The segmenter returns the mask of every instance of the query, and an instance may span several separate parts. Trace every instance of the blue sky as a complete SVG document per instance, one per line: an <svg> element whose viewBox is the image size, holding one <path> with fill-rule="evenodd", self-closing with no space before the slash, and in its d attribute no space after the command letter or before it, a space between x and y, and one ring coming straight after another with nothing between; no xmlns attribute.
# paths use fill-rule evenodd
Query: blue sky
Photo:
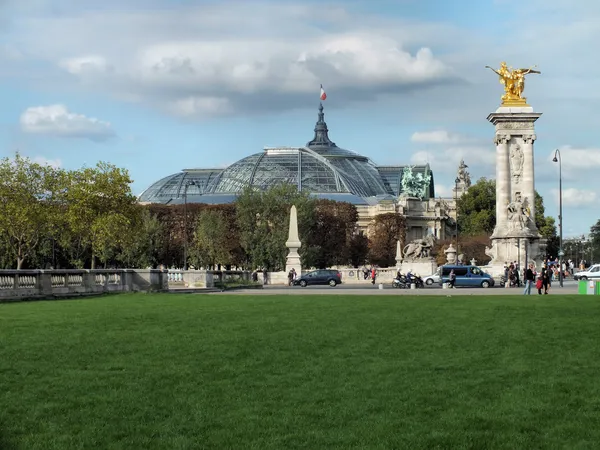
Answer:
<svg viewBox="0 0 600 450"><path fill-rule="evenodd" d="M544 114L536 124L536 188L544 196L547 214L557 216L558 167L550 161L555 148L562 149L565 236L584 235L600 217L600 194L592 182L600 171L600 144L596 137L600 100L597 80L600 67L593 44L600 41L600 3L591 1L541 0L488 0L447 2L428 0L271 1L129 0L5 0L0 2L0 99L0 156L13 156L16 150L31 158L72 169L104 160L128 169L134 181L133 190L137 195L155 180L189 167L224 167L269 145L301 146L312 138L321 82L327 91L325 110L331 139L342 147L364 154L381 164L431 163L439 196L449 195L460 159L464 157L473 178L494 177L493 127L485 118L498 107L502 89L495 75L484 69L485 65L498 66L503 59L516 68L537 64L543 75L529 77L525 94L536 111Z"/></svg>

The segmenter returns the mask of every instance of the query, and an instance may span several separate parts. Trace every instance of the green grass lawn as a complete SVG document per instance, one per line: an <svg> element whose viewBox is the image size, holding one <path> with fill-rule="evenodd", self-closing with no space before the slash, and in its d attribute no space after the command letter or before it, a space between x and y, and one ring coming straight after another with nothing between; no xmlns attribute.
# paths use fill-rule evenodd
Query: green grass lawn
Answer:
<svg viewBox="0 0 600 450"><path fill-rule="evenodd" d="M461 448L484 449L564 448L568 449L599 448L600 438L600 301L590 296L395 297L389 296L232 296L127 294L82 300L0 304L0 449L183 449L192 448L241 449Z"/></svg>

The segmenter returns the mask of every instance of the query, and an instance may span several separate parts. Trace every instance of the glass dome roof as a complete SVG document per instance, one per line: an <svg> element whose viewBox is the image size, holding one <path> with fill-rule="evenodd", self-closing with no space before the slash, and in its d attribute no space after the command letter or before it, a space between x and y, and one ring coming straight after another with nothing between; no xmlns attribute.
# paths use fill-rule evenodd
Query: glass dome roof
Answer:
<svg viewBox="0 0 600 450"><path fill-rule="evenodd" d="M261 189L284 183L296 185L299 190L311 193L321 198L345 198L355 204L372 204L384 198L394 198L400 195L400 184L403 166L378 167L369 158L339 147L329 139L327 126L324 119L323 107L321 103L319 109L314 138L303 147L266 148L263 152L254 154L244 158L224 169L187 169L179 173L168 176L154 183L139 196L139 203L181 203L187 192L187 202L204 203L228 203L235 200L235 196L248 186L254 186ZM429 166L419 166L418 171L430 173ZM427 196L433 197L433 177Z"/></svg>

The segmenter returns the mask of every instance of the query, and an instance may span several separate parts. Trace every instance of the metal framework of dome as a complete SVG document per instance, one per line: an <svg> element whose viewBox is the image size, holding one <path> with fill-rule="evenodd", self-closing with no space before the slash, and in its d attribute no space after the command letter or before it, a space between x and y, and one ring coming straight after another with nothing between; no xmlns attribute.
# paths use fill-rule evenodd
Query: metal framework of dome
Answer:
<svg viewBox="0 0 600 450"><path fill-rule="evenodd" d="M236 195L249 185L263 190L282 183L295 184L299 190L308 192L320 198L326 198L358 204L375 204L382 200L393 200L402 194L402 174L405 166L378 166L368 158L351 151L340 148L330 140L321 102L319 106L318 118L314 130L314 138L302 147L287 147L265 148L263 152L253 154L238 161L225 169L186 169L181 172L166 177L154 183L139 196L140 203L156 203L171 204L182 203L187 191L187 202L214 204L235 202ZM426 192L426 198L434 197L433 177L428 165L412 167L414 173L421 173L425 176L430 176L430 182Z"/></svg>

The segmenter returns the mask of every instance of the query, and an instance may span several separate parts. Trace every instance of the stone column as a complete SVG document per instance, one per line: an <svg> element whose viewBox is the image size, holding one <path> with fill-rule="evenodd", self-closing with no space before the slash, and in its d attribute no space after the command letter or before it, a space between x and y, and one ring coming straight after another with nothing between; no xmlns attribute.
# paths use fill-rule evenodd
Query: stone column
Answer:
<svg viewBox="0 0 600 450"><path fill-rule="evenodd" d="M531 231L537 231L535 224L535 198L534 175L534 150L533 145L536 138L536 134L525 134L523 137L523 153L524 157L523 168L523 197L527 199L528 205L530 209L530 216L532 220L530 225Z"/></svg>
<svg viewBox="0 0 600 450"><path fill-rule="evenodd" d="M289 231L288 239L285 244L289 251L286 260L286 274L293 268L294 268L298 276L301 276L302 269L300 256L298 252L301 246L301 243L299 238L297 218L297 210L295 205L292 205L290 212Z"/></svg>
<svg viewBox="0 0 600 450"><path fill-rule="evenodd" d="M506 207L510 200L511 185L510 182L510 170L509 149L508 144L511 136L503 134L497 134L495 138L496 150L496 226L493 235L496 236L501 234L506 230L508 213Z"/></svg>

